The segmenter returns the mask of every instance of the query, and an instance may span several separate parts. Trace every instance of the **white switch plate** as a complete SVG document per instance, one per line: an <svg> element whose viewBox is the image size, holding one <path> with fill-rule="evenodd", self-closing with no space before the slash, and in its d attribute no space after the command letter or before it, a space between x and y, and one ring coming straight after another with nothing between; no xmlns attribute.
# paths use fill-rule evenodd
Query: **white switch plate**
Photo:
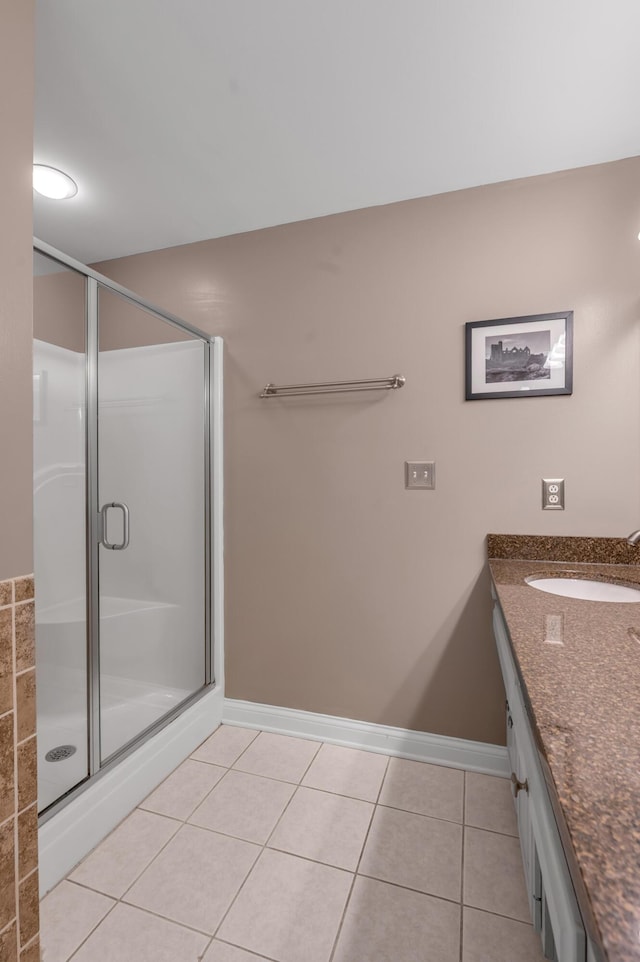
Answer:
<svg viewBox="0 0 640 962"><path fill-rule="evenodd" d="M411 462L407 461L405 464L405 487L408 489L435 489L435 461L423 461Z"/></svg>

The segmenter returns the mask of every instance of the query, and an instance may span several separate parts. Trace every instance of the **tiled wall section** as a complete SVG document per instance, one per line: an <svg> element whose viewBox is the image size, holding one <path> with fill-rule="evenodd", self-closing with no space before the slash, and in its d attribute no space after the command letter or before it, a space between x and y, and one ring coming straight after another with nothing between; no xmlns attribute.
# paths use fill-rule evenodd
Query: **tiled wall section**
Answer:
<svg viewBox="0 0 640 962"><path fill-rule="evenodd" d="M36 739L35 672L35 621L33 576L28 576L0 582L0 959L6 962L40 962L39 938Z"/></svg>

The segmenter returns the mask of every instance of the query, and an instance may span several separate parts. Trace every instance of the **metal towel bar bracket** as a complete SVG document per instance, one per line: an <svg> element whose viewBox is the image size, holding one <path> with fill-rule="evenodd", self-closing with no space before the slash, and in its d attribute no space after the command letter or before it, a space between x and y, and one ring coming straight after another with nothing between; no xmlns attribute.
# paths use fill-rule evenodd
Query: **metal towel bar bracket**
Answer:
<svg viewBox="0 0 640 962"><path fill-rule="evenodd" d="M400 389L405 383L405 378L401 375L395 375L385 378L312 383L308 384L276 385L268 382L259 396L260 398L277 397L284 397L302 395L315 395L347 392Z"/></svg>

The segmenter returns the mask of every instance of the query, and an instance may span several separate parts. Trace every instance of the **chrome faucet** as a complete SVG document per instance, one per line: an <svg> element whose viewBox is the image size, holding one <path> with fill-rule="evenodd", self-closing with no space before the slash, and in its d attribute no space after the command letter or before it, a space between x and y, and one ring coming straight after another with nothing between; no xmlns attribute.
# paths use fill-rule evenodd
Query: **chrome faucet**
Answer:
<svg viewBox="0 0 640 962"><path fill-rule="evenodd" d="M627 538L627 544L634 546L640 544L640 528L630 534Z"/></svg>

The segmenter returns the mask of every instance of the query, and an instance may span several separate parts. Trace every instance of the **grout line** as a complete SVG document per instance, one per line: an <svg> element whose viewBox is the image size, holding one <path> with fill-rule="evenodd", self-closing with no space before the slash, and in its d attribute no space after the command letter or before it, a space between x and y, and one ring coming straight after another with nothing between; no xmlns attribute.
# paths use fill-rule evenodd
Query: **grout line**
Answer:
<svg viewBox="0 0 640 962"><path fill-rule="evenodd" d="M208 939L212 939L211 933L200 929L188 923L178 921L174 918L159 913L147 907L128 902L120 902L124 907L136 910L180 928L184 929L202 936Z"/></svg>
<svg viewBox="0 0 640 962"><path fill-rule="evenodd" d="M181 828L177 828L151 859L138 874L135 878L118 899L118 901L122 901L124 898L144 873L156 860L169 844L177 835L180 832ZM176 819L172 821L178 822L181 820ZM184 826L184 821L180 824Z"/></svg>
<svg viewBox="0 0 640 962"><path fill-rule="evenodd" d="M255 730L254 736L228 766L223 765L219 762L210 762L203 759L194 758L195 753L221 729L224 725L221 723L216 730L195 749L188 757L195 761L201 761L209 764L218 765L221 767L225 767L230 771L236 763L246 752L252 744L253 744L260 733L260 730Z"/></svg>
<svg viewBox="0 0 640 962"><path fill-rule="evenodd" d="M197 962L201 962L201 961L205 956L208 952L212 945L214 941L214 937L210 936L208 941L205 946L201 954L199 954L197 958Z"/></svg>
<svg viewBox="0 0 640 962"><path fill-rule="evenodd" d="M273 781L283 782L288 784L292 784L297 786L301 785L303 780L312 764L315 759L316 752L302 774L299 780L295 781L291 779L279 778L273 775L269 776L259 772L244 769L235 766L238 764L236 762L231 770L242 773L243 774L252 775L258 778L268 778Z"/></svg>
<svg viewBox="0 0 640 962"><path fill-rule="evenodd" d="M230 946L238 949L253 958L260 959L260 960L264 959L268 962L281 962L274 957L268 957L259 953L255 953L251 950L237 944L224 939L218 939L217 941L221 944ZM209 948L215 939L213 937L207 948Z"/></svg>
<svg viewBox="0 0 640 962"><path fill-rule="evenodd" d="M465 846L466 824L466 802L467 780L467 773L465 770L463 781L462 815L463 819L461 847L461 862L460 866L461 870L460 889L460 917L459 940L459 961L463 962L463 927L464 905L463 901L464 889L464 866Z"/></svg>
<svg viewBox="0 0 640 962"><path fill-rule="evenodd" d="M35 672L35 666L24 669L20 671L16 671L16 678L24 675L29 672Z"/></svg>
<svg viewBox="0 0 640 962"><path fill-rule="evenodd" d="M520 919L516 919L510 916L503 915L499 913L485 909L478 908L477 906L467 905L462 908L468 908L485 915L508 920L517 924L523 925L533 930L533 925L532 921L524 921Z"/></svg>
<svg viewBox="0 0 640 962"><path fill-rule="evenodd" d="M529 920L525 921L508 915L469 904L462 904L462 909L467 908L473 909L475 911L481 911L488 915L493 916L532 927L533 928L532 922Z"/></svg>
<svg viewBox="0 0 640 962"><path fill-rule="evenodd" d="M324 742L320 741L321 742L317 742L317 747L312 756L305 770L300 779L298 784L302 785L303 782L313 764L317 758L320 752ZM312 740L306 739L304 740L309 742Z"/></svg>
<svg viewBox="0 0 640 962"><path fill-rule="evenodd" d="M261 846L261 850L250 867L245 877L221 918L213 933L212 940L214 939L225 921L229 913L236 902L240 894L244 888L255 867L265 850L265 845Z"/></svg>
<svg viewBox="0 0 640 962"><path fill-rule="evenodd" d="M462 908L461 904L459 900L412 887L408 885L390 881L387 879L382 878L362 872L358 872L358 877L365 878L400 889L424 896L428 898L448 903Z"/></svg>
<svg viewBox="0 0 640 962"><path fill-rule="evenodd" d="M288 850L279 848L275 846L269 846L265 845L264 848L268 848L269 851L290 856L299 860L326 867L349 874L354 874L354 870L332 863L316 859Z"/></svg>
<svg viewBox="0 0 640 962"><path fill-rule="evenodd" d="M421 818L425 818L433 820L446 822L448 824L457 825L460 827L464 827L464 823L455 819L438 816L422 812L418 812L414 810L392 805L385 803L378 803L379 807L401 812Z"/></svg>
<svg viewBox="0 0 640 962"><path fill-rule="evenodd" d="M3 829L14 817L15 819L15 813L11 814L5 818L1 823L0 821L0 829ZM1 932L5 929L0 929Z"/></svg>
<svg viewBox="0 0 640 962"><path fill-rule="evenodd" d="M93 887L85 882L79 881L71 878L67 876L59 882L45 895L41 901L43 901L60 885L64 882L82 889L109 899L115 902L118 902L118 897L104 892Z"/></svg>
<svg viewBox="0 0 640 962"><path fill-rule="evenodd" d="M11 579L11 634L12 656L12 733L14 790L13 806L14 866L14 911L16 927L16 939L18 955L21 951L20 924L19 871L19 845L18 822L19 796L18 743L17 686L17 650L16 627L15 598L15 579Z"/></svg>
<svg viewBox="0 0 640 962"><path fill-rule="evenodd" d="M300 786L300 782L298 782L292 794L272 830L269 834L266 840L261 846L261 850L253 863L246 876L216 928L213 936L214 940L218 931L219 931L252 873L257 863L262 856L266 849L268 842L275 831ZM303 778L311 764L317 753L316 751L302 777ZM257 740L255 739L250 743L252 744ZM244 773L248 775L253 773ZM257 776L261 778L266 776Z"/></svg>
<svg viewBox="0 0 640 962"><path fill-rule="evenodd" d="M21 946L21 953L34 946L37 941L39 940L40 936L40 931L34 936L23 946Z"/></svg>
<svg viewBox="0 0 640 962"><path fill-rule="evenodd" d="M143 803L139 803L139 804L129 815L133 814L133 811L140 811L146 814L151 814L172 821L178 822L180 825L187 824L186 820L184 820L179 817L174 815L170 815L163 812L160 812L154 809L145 808ZM119 826L122 822L111 831L102 841L104 842L112 833L116 831ZM99 842L95 849L92 850L92 852L96 850L103 842ZM82 864L85 859L83 859L78 865ZM88 854L85 858L89 858ZM76 869L71 869L72 872Z"/></svg>
<svg viewBox="0 0 640 962"><path fill-rule="evenodd" d="M352 881L343 910L332 948L329 961L330 962L334 959L338 944L342 931L351 899L356 880L358 877L361 863L368 840L370 834L371 828L388 771L390 762L390 756L387 756L387 760L376 797L375 803L373 804L367 829L353 875Z"/></svg>
<svg viewBox="0 0 640 962"><path fill-rule="evenodd" d="M114 903L100 920L96 924L86 936L65 960L61 960L61 962L69 962L78 952L85 944L97 929L114 910L119 903L116 900ZM43 960L44 958L44 952L43 954Z"/></svg>
<svg viewBox="0 0 640 962"><path fill-rule="evenodd" d="M105 892L94 887L85 882L79 882L69 877L75 869L81 865L109 839L125 821L131 817L138 809L137 807L93 849L77 866L73 868L69 874L62 881L68 881L81 887L89 890L108 898L114 899L116 904L122 901L124 897L136 883L142 875L156 859L178 833L181 828L176 829L167 840L143 868L120 896L116 896ZM186 824L177 819L168 819L182 825ZM144 814L158 814L156 813L148 813L143 809Z"/></svg>
<svg viewBox="0 0 640 962"><path fill-rule="evenodd" d="M0 929L0 935L4 935L5 932L8 932L11 927L11 926L16 924L16 920L13 918L11 918L4 927L5 928Z"/></svg>
<svg viewBox="0 0 640 962"><path fill-rule="evenodd" d="M489 834L496 835L503 838L519 839L519 833L514 834L505 832L501 832L495 829L487 828L467 823L462 826L466 829L471 829L478 832L483 832Z"/></svg>
<svg viewBox="0 0 640 962"><path fill-rule="evenodd" d="M194 806L189 812L187 816L183 819L178 816L165 813L152 808L145 807L145 802L155 794L167 780L173 776L184 763L183 762L171 773L154 789L136 806L137 809L171 819L179 821L183 824L190 824L189 820L200 806L223 781L229 773L230 769L224 770L223 774ZM190 756L184 761L192 760ZM223 766L214 766L218 768Z"/></svg>
<svg viewBox="0 0 640 962"><path fill-rule="evenodd" d="M286 804L282 812L276 821L272 829L263 845L263 849L267 848L271 839L276 831L289 808L294 798L297 794L301 786L302 785L298 784Z"/></svg>
<svg viewBox="0 0 640 962"><path fill-rule="evenodd" d="M313 754L299 781L296 783L296 787L268 837L261 847L261 851L254 862L219 923L214 933L213 939L222 926L232 908L235 904L241 892L244 888L255 867L267 848L267 844L275 831L301 785L302 780L303 780L321 748L323 743L319 742L316 750ZM258 737L262 732L258 731L258 736L249 744L254 744ZM244 773L248 775L254 773ZM257 776L261 778L266 776ZM287 855L292 853L283 853ZM296 737L294 736L285 736L288 737Z"/></svg>

